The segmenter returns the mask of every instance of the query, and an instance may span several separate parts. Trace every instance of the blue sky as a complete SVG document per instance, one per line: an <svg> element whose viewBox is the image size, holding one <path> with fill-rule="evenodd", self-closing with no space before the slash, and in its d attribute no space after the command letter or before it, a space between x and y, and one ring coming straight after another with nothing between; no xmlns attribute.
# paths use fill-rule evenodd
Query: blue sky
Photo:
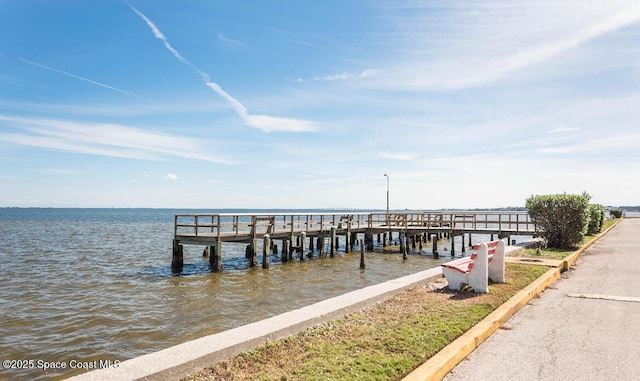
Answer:
<svg viewBox="0 0 640 381"><path fill-rule="evenodd" d="M255 2L130 0L62 1L0 0L0 206L251 208L385 208L388 173L391 209L471 208L522 206L532 194L579 193L587 190L593 202L609 205L640 205L640 4L637 0L565 1L261 1Z"/></svg>

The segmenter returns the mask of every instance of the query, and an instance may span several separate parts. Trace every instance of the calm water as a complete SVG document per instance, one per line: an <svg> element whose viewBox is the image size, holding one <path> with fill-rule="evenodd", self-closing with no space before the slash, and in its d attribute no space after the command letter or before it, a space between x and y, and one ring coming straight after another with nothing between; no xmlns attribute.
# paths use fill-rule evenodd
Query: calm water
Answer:
<svg viewBox="0 0 640 381"><path fill-rule="evenodd" d="M168 347L192 339L236 327L360 288L436 266L450 257L435 261L431 255L431 245L424 245L422 253L414 250L404 262L399 254L368 253L365 270L359 270L359 253L339 254L335 257L281 264L278 255L271 256L271 269L249 268L244 255L245 244L223 244L223 273L211 273L207 259L202 258L202 247L185 245L185 265L181 274L173 274L170 267L174 214L194 211L157 209L27 209L0 208L0 360L34 360L30 363L11 362L0 368L0 379L56 380L80 373L94 361L120 361ZM42 369L54 362L66 365L66 369ZM31 369L4 369L6 365L20 366ZM443 241L440 247L450 247L450 243Z"/></svg>

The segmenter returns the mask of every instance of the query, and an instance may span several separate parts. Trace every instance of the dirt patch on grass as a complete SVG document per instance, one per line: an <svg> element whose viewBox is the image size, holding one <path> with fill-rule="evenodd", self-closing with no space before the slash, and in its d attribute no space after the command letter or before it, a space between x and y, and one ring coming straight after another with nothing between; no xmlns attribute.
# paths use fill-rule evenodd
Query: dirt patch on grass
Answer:
<svg viewBox="0 0 640 381"><path fill-rule="evenodd" d="M214 380L362 380L399 379L433 355L546 271L545 267L519 264L507 264L507 282L503 284L491 284L489 294L476 294L471 290L452 291L448 289L444 278L412 288L362 310L331 321L324 322L301 332L216 364L184 379L191 381Z"/></svg>

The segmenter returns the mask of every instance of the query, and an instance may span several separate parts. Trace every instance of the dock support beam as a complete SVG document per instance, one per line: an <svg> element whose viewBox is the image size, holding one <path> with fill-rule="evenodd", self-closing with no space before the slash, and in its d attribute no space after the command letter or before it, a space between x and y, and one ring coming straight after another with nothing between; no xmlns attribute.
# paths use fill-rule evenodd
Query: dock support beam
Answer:
<svg viewBox="0 0 640 381"><path fill-rule="evenodd" d="M222 248L222 243L220 240L216 240L214 246L208 246L209 252L209 258L211 269L215 272L219 272L223 270L223 265L221 260Z"/></svg>
<svg viewBox="0 0 640 381"><path fill-rule="evenodd" d="M269 260L271 244L271 240L269 235L265 234L263 237L263 249L262 268L264 269L268 269L270 264L269 265Z"/></svg>
<svg viewBox="0 0 640 381"><path fill-rule="evenodd" d="M258 240L254 238L255 239L252 239L250 244L247 247L247 257L249 260L249 267L253 267L257 266L257 253L256 255L257 248L257 244Z"/></svg>
<svg viewBox="0 0 640 381"><path fill-rule="evenodd" d="M300 261L304 261L305 260L304 258L306 247L306 231L305 233L304 231L300 233Z"/></svg>
<svg viewBox="0 0 640 381"><path fill-rule="evenodd" d="M336 239L337 237L336 232L337 234L336 227L334 226L332 226L330 230L330 257L334 257L336 249Z"/></svg>
<svg viewBox="0 0 640 381"><path fill-rule="evenodd" d="M369 231L365 233L365 240L366 250L369 251L373 251L374 247L374 244L373 233Z"/></svg>
<svg viewBox="0 0 640 381"><path fill-rule="evenodd" d="M399 236L398 240L400 245L400 252L401 254L406 255L405 254L407 250L405 236L406 233L401 231L400 233L399 231Z"/></svg>
<svg viewBox="0 0 640 381"><path fill-rule="evenodd" d="M317 245L319 253L319 257L323 259L326 255L325 246L325 233L326 232L322 231L318 234L317 241Z"/></svg>
<svg viewBox="0 0 640 381"><path fill-rule="evenodd" d="M181 271L183 267L184 263L183 252L183 246L179 244L178 240L174 239L173 241L172 256L172 270L177 271Z"/></svg>
<svg viewBox="0 0 640 381"><path fill-rule="evenodd" d="M283 240L282 244L282 248L281 261L283 263L287 262L289 259L289 241L287 240Z"/></svg>
<svg viewBox="0 0 640 381"><path fill-rule="evenodd" d="M432 251L432 253L435 259L437 259L439 258L439 254L437 245L438 237L438 233L436 233L436 234L432 239L433 246Z"/></svg>
<svg viewBox="0 0 640 381"><path fill-rule="evenodd" d="M348 227L345 233L345 253L349 253L352 249L351 232L349 228Z"/></svg>

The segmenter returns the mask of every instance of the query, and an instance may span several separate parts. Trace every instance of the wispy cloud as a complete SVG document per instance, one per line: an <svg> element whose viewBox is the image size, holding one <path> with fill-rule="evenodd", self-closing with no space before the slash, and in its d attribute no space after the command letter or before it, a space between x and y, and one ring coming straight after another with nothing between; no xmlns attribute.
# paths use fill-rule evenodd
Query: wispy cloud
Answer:
<svg viewBox="0 0 640 381"><path fill-rule="evenodd" d="M176 181L178 180L178 176L176 174L172 173L168 173L164 176L164 180L171 181Z"/></svg>
<svg viewBox="0 0 640 381"><path fill-rule="evenodd" d="M345 72L341 73L330 74L322 76L317 76L312 79L318 81L334 81L355 79L372 77L377 75L380 73L380 69L369 68L364 70L361 72L356 74L352 73ZM302 79L298 81L303 81Z"/></svg>
<svg viewBox="0 0 640 381"><path fill-rule="evenodd" d="M467 2L451 4L445 12L434 12L431 4L412 2L389 2L384 10L394 28L394 32L387 34L382 46L390 49L390 55L399 59L389 61L375 80L364 84L378 87L423 90L453 90L479 86L503 80L528 68L547 62L600 36L640 21L640 3L634 0L623 0L603 2L585 2L580 0L542 3L535 1L499 1L488 3Z"/></svg>
<svg viewBox="0 0 640 381"><path fill-rule="evenodd" d="M549 134L564 133L571 132L575 132L580 130L579 128L569 127L562 127L560 128L556 128L549 131L548 132Z"/></svg>
<svg viewBox="0 0 640 381"><path fill-rule="evenodd" d="M76 171L71 169L59 168L46 168L39 171L40 173L49 175L60 176L75 176L80 174L80 173Z"/></svg>
<svg viewBox="0 0 640 381"><path fill-rule="evenodd" d="M91 84L111 90L143 99L150 101L150 99L135 93L96 81L73 74L69 73L65 71L48 66L28 60L23 58L19 58L20 61L30 65L34 66L50 71L83 81Z"/></svg>
<svg viewBox="0 0 640 381"><path fill-rule="evenodd" d="M208 87L229 104L243 120L248 126L268 132L272 131L299 132L314 130L314 123L310 121L294 118L285 118L260 115L250 115L246 107L239 101L227 92L218 84L212 81L207 73L197 67L184 57L170 44L168 40L155 24L145 15L130 4L127 3L134 12L147 23L155 37L163 42L164 46L180 61L188 66L198 74Z"/></svg>
<svg viewBox="0 0 640 381"><path fill-rule="evenodd" d="M624 135L587 140L576 142L562 143L540 149L540 152L547 154L556 154L560 155L577 154L589 154L615 152L619 155L625 151L635 152L640 144L640 134L630 134Z"/></svg>
<svg viewBox="0 0 640 381"><path fill-rule="evenodd" d="M417 153L403 152L380 152L379 154L381 157L398 160L412 161L417 159L421 156Z"/></svg>
<svg viewBox="0 0 640 381"><path fill-rule="evenodd" d="M222 34L218 34L218 40L228 45L231 45L241 47L245 47L245 44L241 41L229 38L226 36Z"/></svg>
<svg viewBox="0 0 640 381"><path fill-rule="evenodd" d="M318 80L318 81L322 80L327 81L346 80L350 78L349 74L345 73L339 73L337 74L331 74L320 77L314 77L314 80Z"/></svg>
<svg viewBox="0 0 640 381"><path fill-rule="evenodd" d="M223 164L232 164L233 162L213 156L209 153L210 149L205 144L194 139L173 135L151 132L136 128L114 124L73 122L64 120L18 117L14 116L0 115L0 121L6 127L21 131L16 133L0 133L0 141L29 146L77 153L144 160L160 160L164 157L169 156L213 162Z"/></svg>

